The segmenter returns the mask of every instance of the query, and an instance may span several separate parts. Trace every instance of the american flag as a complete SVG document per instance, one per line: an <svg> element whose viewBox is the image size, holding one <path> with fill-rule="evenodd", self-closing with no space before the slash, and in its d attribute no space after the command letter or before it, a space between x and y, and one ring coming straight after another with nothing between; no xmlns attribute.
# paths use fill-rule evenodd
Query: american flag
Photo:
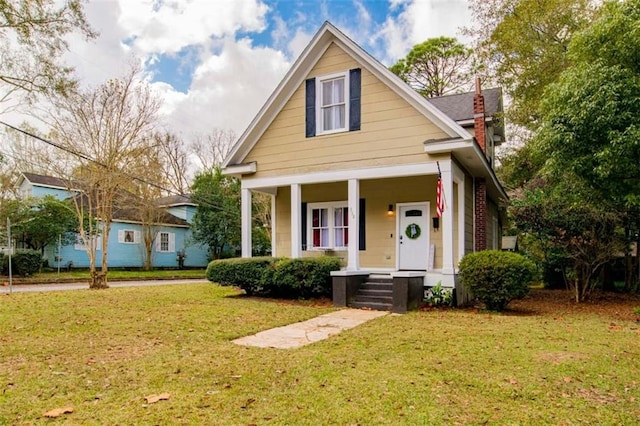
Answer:
<svg viewBox="0 0 640 426"><path fill-rule="evenodd" d="M445 209L444 197L443 190L441 173L439 171L438 176L436 194L436 213L438 218L439 218L443 215L442 214Z"/></svg>

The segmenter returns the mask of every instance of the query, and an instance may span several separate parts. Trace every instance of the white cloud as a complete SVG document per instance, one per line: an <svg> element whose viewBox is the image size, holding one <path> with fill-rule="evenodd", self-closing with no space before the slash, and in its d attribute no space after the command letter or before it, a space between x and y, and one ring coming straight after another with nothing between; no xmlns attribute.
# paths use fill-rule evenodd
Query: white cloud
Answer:
<svg viewBox="0 0 640 426"><path fill-rule="evenodd" d="M169 113L167 120L171 128L186 135L193 133L208 133L214 128L231 129L240 135L284 75L290 64L282 53L270 48L254 47L249 39L235 40L229 37L225 41L220 54L212 55L196 69L189 92L183 96L165 91L165 111Z"/></svg>
<svg viewBox="0 0 640 426"><path fill-rule="evenodd" d="M269 7L258 0L226 0L210 1L202 0L172 1L150 0L139 2L128 0L118 0L122 12L117 22L128 34L135 48L143 54L154 53L175 53L188 46L206 44L211 37L219 38L235 34L238 31L263 31L266 25L265 17Z"/></svg>
<svg viewBox="0 0 640 426"><path fill-rule="evenodd" d="M460 42L468 42L460 35L460 29L470 21L470 13L467 0L391 0L392 9L401 8L403 9L397 17L388 17L383 26L379 35L385 46L386 55L382 60L387 63L394 63L408 52L412 46L432 37L443 36L457 37Z"/></svg>

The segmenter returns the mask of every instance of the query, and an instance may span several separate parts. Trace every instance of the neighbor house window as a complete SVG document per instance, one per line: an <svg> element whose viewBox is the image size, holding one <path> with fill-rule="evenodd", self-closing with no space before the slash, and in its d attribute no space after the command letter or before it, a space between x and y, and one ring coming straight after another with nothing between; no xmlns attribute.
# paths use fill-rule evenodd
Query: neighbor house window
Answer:
<svg viewBox="0 0 640 426"><path fill-rule="evenodd" d="M131 230L123 229L125 230L120 229L122 230L118 230L118 242L125 244L139 244L141 237L140 231Z"/></svg>
<svg viewBox="0 0 640 426"><path fill-rule="evenodd" d="M322 203L308 204L309 230L310 234L308 239L311 243L309 249L345 249L348 245L348 227L349 221L347 203L341 202L339 203Z"/></svg>
<svg viewBox="0 0 640 426"><path fill-rule="evenodd" d="M160 251L164 252L168 252L169 250L169 234L167 233L160 233Z"/></svg>
<svg viewBox="0 0 640 426"><path fill-rule="evenodd" d="M74 244L74 250L85 251L88 249L84 244L84 241L80 234L76 234ZM92 245L95 249L97 251L101 250L102 244L102 236L93 236L91 239L87 238L87 242Z"/></svg>
<svg viewBox="0 0 640 426"><path fill-rule="evenodd" d="M175 234L168 232L159 232L156 237L155 243L157 252L175 252Z"/></svg>
<svg viewBox="0 0 640 426"><path fill-rule="evenodd" d="M349 101L348 103L349 84L348 73L340 73L318 78L316 90L317 107L317 133L319 134L336 132L348 130L347 125L348 111Z"/></svg>

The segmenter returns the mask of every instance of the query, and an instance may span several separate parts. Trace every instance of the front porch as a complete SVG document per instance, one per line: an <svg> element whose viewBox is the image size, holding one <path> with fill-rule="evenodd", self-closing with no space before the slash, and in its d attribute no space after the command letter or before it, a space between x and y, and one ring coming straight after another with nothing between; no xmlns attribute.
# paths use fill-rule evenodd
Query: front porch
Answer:
<svg viewBox="0 0 640 426"><path fill-rule="evenodd" d="M272 255L295 258L329 255L343 258L344 269L340 272L345 277L368 276L372 273L392 274L394 283L405 274L411 275L411 283L420 282L423 288L435 286L439 281L443 287L455 288L456 266L466 251L471 251L473 243L473 182L455 162L444 157L439 160L445 204L445 209L436 224L436 194L438 167L436 163L382 166L348 171L325 171L284 177L244 178L242 182L242 257L251 257L251 203L253 191L270 194L272 198Z"/></svg>

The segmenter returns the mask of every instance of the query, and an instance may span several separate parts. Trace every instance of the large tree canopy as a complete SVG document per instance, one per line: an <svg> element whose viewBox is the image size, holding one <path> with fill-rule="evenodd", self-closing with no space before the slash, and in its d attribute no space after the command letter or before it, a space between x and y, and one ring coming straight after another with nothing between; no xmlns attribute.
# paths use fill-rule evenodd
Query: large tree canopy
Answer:
<svg viewBox="0 0 640 426"><path fill-rule="evenodd" d="M238 179L223 175L219 167L216 167L212 170L202 172L196 176L192 189L192 201L198 205L192 226L192 237L195 241L208 245L213 259L220 258L225 250L234 251L240 244L240 183Z"/></svg>
<svg viewBox="0 0 640 426"><path fill-rule="evenodd" d="M5 221L7 217L11 220L13 237L28 248L43 252L46 246L60 242L66 244L73 242L74 236L78 226L78 221L70 202L58 200L52 196L47 196L40 198L18 199L4 202L2 216Z"/></svg>
<svg viewBox="0 0 640 426"><path fill-rule="evenodd" d="M510 122L534 129L539 117L539 102L546 87L557 79L561 72L571 65L567 52L573 34L588 25L592 18L595 7L592 0L471 0L470 4L475 25L465 31L477 41L474 48L480 62L486 69L487 77L494 80L504 89L512 100L508 111Z"/></svg>
<svg viewBox="0 0 640 426"><path fill-rule="evenodd" d="M443 37L429 39L413 47L406 57L401 59L389 69L399 76L415 90L425 97L433 97L440 96L453 92L464 91L472 82L471 69L471 60L472 50L460 43L455 38Z"/></svg>
<svg viewBox="0 0 640 426"><path fill-rule="evenodd" d="M574 35L568 46L567 56L571 59L570 66L560 73L555 82L548 84L539 103L539 125L530 144L518 153L521 158L528 159L537 176L546 178L545 195L554 194L555 204L540 204L525 192L514 202L521 210L514 210L517 225L521 231L531 232L535 224L547 223L551 231L544 233L550 241L561 241L564 237L564 257L574 260L572 277L579 288L588 288L599 264L617 254L608 243L612 234L624 234L628 242L640 229L640 173L637 166L640 161L640 74L636 56L640 46L640 39L637 35L640 27L640 0L608 1L600 9L595 20ZM536 212L535 221L522 220L523 216L517 212ZM628 289L632 289L630 270L628 265L626 283ZM512 170L509 176L518 178L518 173ZM587 259L599 261L587 266ZM583 296L583 292L577 295L580 300Z"/></svg>
<svg viewBox="0 0 640 426"><path fill-rule="evenodd" d="M74 84L70 76L72 70L59 63L60 57L67 48L66 36L73 32L78 32L88 38L97 36L89 26L83 11L83 0L68 0L64 1L46 0L0 0L0 103L9 99L18 90L30 100L37 93L67 92Z"/></svg>

